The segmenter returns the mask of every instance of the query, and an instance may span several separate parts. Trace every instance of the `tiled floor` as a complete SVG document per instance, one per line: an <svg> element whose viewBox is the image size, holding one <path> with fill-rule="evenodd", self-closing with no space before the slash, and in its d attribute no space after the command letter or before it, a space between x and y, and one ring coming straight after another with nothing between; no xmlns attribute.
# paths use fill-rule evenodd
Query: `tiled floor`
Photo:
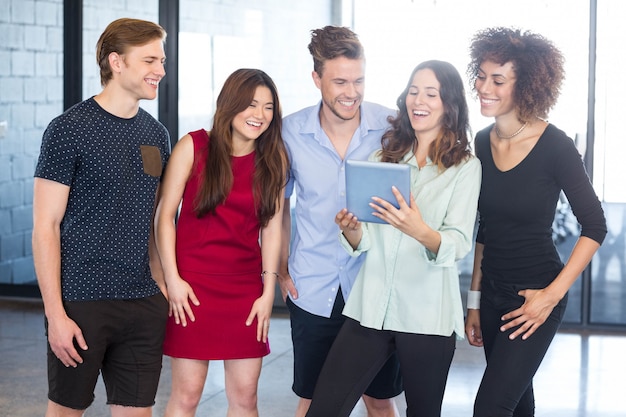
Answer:
<svg viewBox="0 0 626 417"><path fill-rule="evenodd" d="M536 417L626 417L626 404L624 397L626 386L626 334L596 334L560 333L556 338L535 380L537 403ZM27 417L44 416L46 397L45 337L43 331L43 315L41 302L10 299L0 299L0 417ZM259 385L259 410L262 417L292 417L298 400L290 389L292 374L292 355L288 318L279 314L272 321L270 336L272 352L264 361L264 366ZM458 344L449 379L444 402L443 417L471 417L472 401L480 379L484 362L481 351L463 341ZM225 416L226 404L223 388L223 371L221 362L211 363L208 378L198 416ZM160 387L154 412L154 416L161 416L170 391L169 360L165 358ZM85 417L103 417L108 415L103 385L98 384L95 403L86 412ZM352 417L363 417L367 414L360 403L353 413ZM397 400L401 415L404 415L404 403L401 395Z"/></svg>

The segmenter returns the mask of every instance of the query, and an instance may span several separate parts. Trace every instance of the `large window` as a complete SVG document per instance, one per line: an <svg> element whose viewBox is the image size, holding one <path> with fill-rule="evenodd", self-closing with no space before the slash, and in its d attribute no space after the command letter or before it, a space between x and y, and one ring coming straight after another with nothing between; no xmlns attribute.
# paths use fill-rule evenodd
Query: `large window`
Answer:
<svg viewBox="0 0 626 417"><path fill-rule="evenodd" d="M179 125L178 138L192 130L203 128L210 129L216 99L226 78L237 68L258 68L264 70L277 84L284 116L306 106L312 105L320 98L311 78L312 63L307 47L310 37L310 30L330 24L332 14L330 2L257 1L235 0L229 2L180 0L179 71Z"/></svg>
<svg viewBox="0 0 626 417"><path fill-rule="evenodd" d="M626 93L626 86L621 69L626 63L626 55L618 53L621 42L626 36L626 28L622 23L626 15L626 3L609 0L599 0L597 11L597 55L595 100L594 169L594 184L603 201L607 219L608 233L604 243L594 259L591 285L590 322L596 324L626 324L626 188L623 183L624 172L623 161L626 154L626 143L623 132L623 98Z"/></svg>

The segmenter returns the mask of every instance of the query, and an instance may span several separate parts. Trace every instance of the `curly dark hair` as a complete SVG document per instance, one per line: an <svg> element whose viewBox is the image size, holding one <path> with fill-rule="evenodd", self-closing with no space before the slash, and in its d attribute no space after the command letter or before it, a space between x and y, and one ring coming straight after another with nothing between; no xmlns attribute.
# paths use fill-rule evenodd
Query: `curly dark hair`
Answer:
<svg viewBox="0 0 626 417"><path fill-rule="evenodd" d="M558 48L542 35L518 29L502 27L486 28L476 33L472 39L470 47L471 61L468 65L467 72L472 92L476 92L475 85L480 65L485 61L492 61L500 65L511 62L516 75L514 98L520 121L525 122L535 117L546 119L549 112L557 102L562 82L565 78L564 65L564 57Z"/></svg>
<svg viewBox="0 0 626 417"><path fill-rule="evenodd" d="M364 53L363 48L356 34L348 28L337 26L325 26L324 28L311 30L311 40L308 48L313 58L314 66L314 70L321 78L323 71L325 62L342 56L349 59L364 59Z"/></svg>
<svg viewBox="0 0 626 417"><path fill-rule="evenodd" d="M470 156L471 152L468 136L470 132L468 110L463 82L459 73L453 65L445 61L431 60L420 63L412 72L405 88L397 99L398 113L396 117L389 117L391 128L383 134L382 140L381 161L397 163L412 149L417 140L408 115L406 99L414 77L417 72L424 69L432 70L440 84L440 95L444 108L444 112L441 122L441 132L437 140L432 143L428 153L431 160L443 170L452 166L457 165Z"/></svg>

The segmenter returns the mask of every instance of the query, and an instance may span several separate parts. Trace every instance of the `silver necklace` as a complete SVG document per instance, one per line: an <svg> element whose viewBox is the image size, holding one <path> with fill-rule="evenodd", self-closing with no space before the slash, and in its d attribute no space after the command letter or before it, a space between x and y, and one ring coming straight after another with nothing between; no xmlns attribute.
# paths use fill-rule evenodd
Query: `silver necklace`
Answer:
<svg viewBox="0 0 626 417"><path fill-rule="evenodd" d="M499 139L510 139L516 136L522 132L525 128L529 122L525 122L517 131L510 135L502 135L499 129L498 128L497 123L495 126L495 130L496 134Z"/></svg>

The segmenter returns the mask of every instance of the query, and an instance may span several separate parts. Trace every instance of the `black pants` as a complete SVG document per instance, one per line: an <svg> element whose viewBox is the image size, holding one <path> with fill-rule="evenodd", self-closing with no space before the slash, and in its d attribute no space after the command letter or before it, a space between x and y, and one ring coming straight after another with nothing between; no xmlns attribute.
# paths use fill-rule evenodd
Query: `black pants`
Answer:
<svg viewBox="0 0 626 417"><path fill-rule="evenodd" d="M294 361L294 380L292 389L301 398L311 399L320 373L329 352L346 319L342 314L344 303L341 291L339 289L330 318L328 318L312 314L295 305L288 297L287 302L290 316ZM398 358L395 354L389 358L364 392L368 396L378 399L386 399L395 397L403 391Z"/></svg>
<svg viewBox="0 0 626 417"><path fill-rule="evenodd" d="M406 399L408 417L435 417L440 415L442 402L449 369L454 354L456 340L454 335L446 337L370 329L362 326L355 320L347 319L337 337L323 367L314 392L311 406L306 417L348 417L367 386L390 356L396 351L399 359Z"/></svg>
<svg viewBox="0 0 626 417"><path fill-rule="evenodd" d="M561 323L567 303L567 295L557 304L548 318L526 341L519 336L511 341L508 337L516 328L503 332L498 329L504 324L501 320L502 315L520 307L525 299L517 294L520 290L530 288L521 285L498 283L483 278L480 316L482 333L487 364L474 405L474 417L534 417L535 406L532 380L549 347Z"/></svg>

